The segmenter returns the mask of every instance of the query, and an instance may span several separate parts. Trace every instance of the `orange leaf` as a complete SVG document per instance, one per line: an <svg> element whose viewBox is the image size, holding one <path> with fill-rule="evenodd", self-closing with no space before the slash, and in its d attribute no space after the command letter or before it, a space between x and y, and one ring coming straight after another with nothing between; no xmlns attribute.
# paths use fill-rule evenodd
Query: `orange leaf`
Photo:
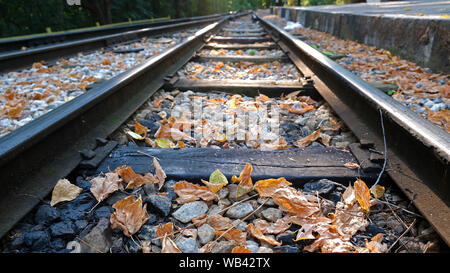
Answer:
<svg viewBox="0 0 450 273"><path fill-rule="evenodd" d="M260 197L272 197L273 194L277 189L287 187L293 184L287 181L284 177L280 177L282 178L274 179L260 180L256 182L254 186L255 190L259 193Z"/></svg>
<svg viewBox="0 0 450 273"><path fill-rule="evenodd" d="M253 170L253 168L251 164L246 162L246 166L244 168L241 172L239 177L237 179L234 175L232 178L232 183L239 182L236 192L236 198L238 198L249 192L253 190L253 185L251 177L250 177Z"/></svg>
<svg viewBox="0 0 450 273"><path fill-rule="evenodd" d="M237 246L232 249L232 253L251 253L253 252L244 246Z"/></svg>
<svg viewBox="0 0 450 273"><path fill-rule="evenodd" d="M361 179L357 179L354 184L355 197L362 209L368 212L370 207L370 191L368 187L366 185Z"/></svg>
<svg viewBox="0 0 450 273"><path fill-rule="evenodd" d="M166 176L167 177L165 173L161 167L156 157L153 157L153 162L155 169L155 177L159 185L159 190L161 189L164 184L165 180Z"/></svg>
<svg viewBox="0 0 450 273"><path fill-rule="evenodd" d="M216 230L221 231L219 230L224 230L228 229L232 227L232 221L230 218L224 217L219 214L215 214L209 217L208 216L207 222L210 226Z"/></svg>
<svg viewBox="0 0 450 273"><path fill-rule="evenodd" d="M111 215L110 220L112 228L119 228L123 231L126 236L130 237L139 230L144 223L150 218L146 210L146 204L142 207L142 199L140 195L136 201L134 196L131 195L117 202L112 206L116 211Z"/></svg>
<svg viewBox="0 0 450 273"><path fill-rule="evenodd" d="M308 106L300 109L296 108L290 108L287 110L291 113L298 114L302 115L312 110L314 110L314 107L310 105Z"/></svg>
<svg viewBox="0 0 450 273"><path fill-rule="evenodd" d="M318 206L313 204L309 202L304 194L291 187L284 187L286 188L281 188L275 191L272 197L274 202L279 206L281 210L286 211L294 215L302 217L307 217L311 215L315 212L319 210Z"/></svg>
<svg viewBox="0 0 450 273"><path fill-rule="evenodd" d="M246 243L246 239L247 233L242 231L235 228L232 228L232 229L225 231L215 231L215 234L219 236L223 237L228 240L236 242L239 245L245 245Z"/></svg>
<svg viewBox="0 0 450 273"><path fill-rule="evenodd" d="M135 121L135 127L134 129L135 133L140 134L138 135L143 135L145 138L146 136L149 131L149 129L145 126L141 125L139 122Z"/></svg>
<svg viewBox="0 0 450 273"><path fill-rule="evenodd" d="M183 204L201 199L205 201L211 201L216 199L217 195L210 191L207 187L195 185L186 181L180 181L174 185L173 188L175 192L180 197L176 199L179 204Z"/></svg>
<svg viewBox="0 0 450 273"><path fill-rule="evenodd" d="M358 169L361 167L357 164L352 162L348 162L344 164L345 167L351 169Z"/></svg>
<svg viewBox="0 0 450 273"><path fill-rule="evenodd" d="M169 222L163 225L159 224L155 232L158 237L162 237L166 235L170 236L171 233L173 233L174 224L171 222Z"/></svg>
<svg viewBox="0 0 450 273"><path fill-rule="evenodd" d="M260 230L253 224L251 223L246 226L246 230L254 237L266 243L273 245L277 245L277 246L281 245L281 243L270 237L264 235L261 230Z"/></svg>
<svg viewBox="0 0 450 273"><path fill-rule="evenodd" d="M158 182L157 178L150 174L147 174L144 176L137 174L133 171L131 167L127 166L122 166L115 169L114 172L117 172L122 179L127 183L126 189L133 189L149 183L153 183Z"/></svg>
<svg viewBox="0 0 450 273"><path fill-rule="evenodd" d="M294 141L294 145L300 148L303 148L308 146L313 142L319 139L325 146L329 146L329 141L330 143L331 138L329 135L323 134L321 133L320 129L315 131L306 137L298 140L295 143Z"/></svg>
<svg viewBox="0 0 450 273"><path fill-rule="evenodd" d="M366 240L366 248L372 253L383 253L387 251L387 246L384 244L382 244L383 237L383 233L379 233L372 238L370 242L367 242Z"/></svg>

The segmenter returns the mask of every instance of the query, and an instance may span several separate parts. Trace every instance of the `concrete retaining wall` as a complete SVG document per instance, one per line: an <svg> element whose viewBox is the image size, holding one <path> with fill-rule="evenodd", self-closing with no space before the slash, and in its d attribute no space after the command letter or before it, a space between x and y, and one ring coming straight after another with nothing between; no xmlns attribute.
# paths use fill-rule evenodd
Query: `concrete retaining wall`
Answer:
<svg viewBox="0 0 450 273"><path fill-rule="evenodd" d="M439 72L450 73L450 20L429 19L417 17L373 16L339 13L330 13L317 11L279 7L275 7L270 11L286 19L299 22L305 26L310 28L329 33L343 39L349 39L388 50L394 55L398 55L404 59L411 61L423 67L429 67L435 72Z"/></svg>

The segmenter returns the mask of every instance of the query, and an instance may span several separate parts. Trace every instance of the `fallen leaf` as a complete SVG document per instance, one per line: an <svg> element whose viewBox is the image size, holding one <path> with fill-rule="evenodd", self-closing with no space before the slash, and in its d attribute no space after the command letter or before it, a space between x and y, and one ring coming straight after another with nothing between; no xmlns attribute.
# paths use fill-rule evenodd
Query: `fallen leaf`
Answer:
<svg viewBox="0 0 450 273"><path fill-rule="evenodd" d="M255 183L254 187L257 192L258 192L260 197L269 197L271 198L273 194L277 189L287 187L293 184L287 181L284 177L280 177L282 178L274 179L260 180Z"/></svg>
<svg viewBox="0 0 450 273"><path fill-rule="evenodd" d="M219 214L215 214L207 218L206 223L208 224L213 228L218 231L222 230L226 230L232 227L232 220Z"/></svg>
<svg viewBox="0 0 450 273"><path fill-rule="evenodd" d="M252 165L250 163L246 163L246 165L242 171L241 172L239 177L233 176L232 178L232 182L235 183L239 182L236 192L236 198L238 198L249 192L253 190L253 185L251 177L251 172L252 174L253 169Z"/></svg>
<svg viewBox="0 0 450 273"><path fill-rule="evenodd" d="M208 214L204 213L206 214L199 215L201 216L196 217L191 220L196 227L198 227L204 224L205 224L208 219Z"/></svg>
<svg viewBox="0 0 450 273"><path fill-rule="evenodd" d="M213 193L217 193L220 189L228 184L228 181L226 177L221 173L219 169L217 169L212 173L211 174L209 178L209 181L201 180Z"/></svg>
<svg viewBox="0 0 450 273"><path fill-rule="evenodd" d="M118 173L121 178L127 183L126 189L133 189L149 183L155 183L158 181L157 178L150 174L147 174L144 176L137 174L133 171L131 167L127 166L122 166L115 169L114 172Z"/></svg>
<svg viewBox="0 0 450 273"><path fill-rule="evenodd" d="M329 146L330 140L331 140L331 136L321 133L320 129L315 131L306 137L305 137L294 142L294 144L296 147L303 148L308 146L313 142L319 139L325 146Z"/></svg>
<svg viewBox="0 0 450 273"><path fill-rule="evenodd" d="M140 195L138 199L131 195L119 201L112 206L116 211L111 215L110 220L111 224L111 228L120 228L126 236L130 237L139 230L142 226L149 218L146 208L147 204L142 207L142 199Z"/></svg>
<svg viewBox="0 0 450 273"><path fill-rule="evenodd" d="M246 226L246 229L250 234L251 235L256 238L263 242L273 245L277 245L277 246L281 245L281 243L270 237L264 235L261 230L260 230L253 224L251 223Z"/></svg>
<svg viewBox="0 0 450 273"><path fill-rule="evenodd" d="M377 185L375 185L370 188L370 191L375 198L379 199L383 196L385 192L385 188L383 186Z"/></svg>
<svg viewBox="0 0 450 273"><path fill-rule="evenodd" d="M132 138L138 140L145 140L145 137L140 135L136 133L131 131L132 130L125 130L125 133L131 137Z"/></svg>
<svg viewBox="0 0 450 273"><path fill-rule="evenodd" d="M182 253L182 252L172 240L165 235L162 241L162 248L161 253Z"/></svg>
<svg viewBox="0 0 450 273"><path fill-rule="evenodd" d="M159 163L155 156L154 158L153 156L153 162L155 170L155 176L159 185L159 191L163 186L165 181L166 175Z"/></svg>
<svg viewBox="0 0 450 273"><path fill-rule="evenodd" d="M247 233L242 231L235 228L233 228L226 231L215 231L215 234L224 238L228 240L229 241L233 241L237 243L239 245L245 245L246 243L246 241Z"/></svg>
<svg viewBox="0 0 450 273"><path fill-rule="evenodd" d="M172 187L179 197L175 200L180 204L183 204L201 199L205 201L211 201L216 199L217 195L212 192L206 187L193 184L186 181L179 181Z"/></svg>
<svg viewBox="0 0 450 273"><path fill-rule="evenodd" d="M379 233L372 238L370 242L369 241L368 243L366 239L366 247L371 253L385 253L387 250L387 245L382 243L383 238L383 234L381 233Z"/></svg>
<svg viewBox="0 0 450 273"><path fill-rule="evenodd" d="M90 182L91 182L91 185L90 190L99 203L100 202L107 198L110 194L118 190L123 190L122 181L122 180L117 173L109 172L110 173L106 173L104 177L101 176L93 178Z"/></svg>
<svg viewBox="0 0 450 273"><path fill-rule="evenodd" d="M53 206L60 202L65 201L70 201L75 199L82 192L82 188L78 187L77 186L70 183L69 180L65 179L60 179L55 186L52 193L52 197L50 205Z"/></svg>
<svg viewBox="0 0 450 273"><path fill-rule="evenodd" d="M253 252L246 247L244 246L237 246L233 248L231 253L251 253Z"/></svg>
<svg viewBox="0 0 450 273"><path fill-rule="evenodd" d="M361 179L357 179L354 184L355 197L362 209L368 212L370 207L370 193L369 189L366 185Z"/></svg>
<svg viewBox="0 0 450 273"><path fill-rule="evenodd" d="M281 210L288 212L291 214L296 215L302 217L307 217L311 215L315 212L319 210L318 205L309 202L304 194L291 187L285 187L276 190L273 194L272 198L275 204L277 204Z"/></svg>
<svg viewBox="0 0 450 273"><path fill-rule="evenodd" d="M291 227L290 219L289 215L279 219L274 223L270 223L265 220L261 219L255 220L254 224L262 233L267 234L277 234L281 233L285 231Z"/></svg>
<svg viewBox="0 0 450 273"><path fill-rule="evenodd" d="M138 121L135 121L135 133L140 134L138 135L143 135L144 137L144 139L149 131L149 129L145 126L141 125Z"/></svg>
<svg viewBox="0 0 450 273"><path fill-rule="evenodd" d="M170 236L171 232L172 234L174 229L174 224L171 222L167 222L169 223L163 224L164 225L159 224L155 232L157 237L162 237L166 235Z"/></svg>
<svg viewBox="0 0 450 273"><path fill-rule="evenodd" d="M156 138L155 140L155 144L156 148L173 148L174 146L174 145L169 139L163 138Z"/></svg>
<svg viewBox="0 0 450 273"><path fill-rule="evenodd" d="M361 167L357 164L352 162L348 162L344 164L345 167L351 169L358 169Z"/></svg>

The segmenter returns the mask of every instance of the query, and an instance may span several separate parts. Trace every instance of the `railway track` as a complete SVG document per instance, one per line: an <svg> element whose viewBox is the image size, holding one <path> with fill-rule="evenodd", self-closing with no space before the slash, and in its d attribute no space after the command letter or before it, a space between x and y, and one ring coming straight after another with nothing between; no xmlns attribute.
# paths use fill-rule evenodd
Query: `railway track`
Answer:
<svg viewBox="0 0 450 273"><path fill-rule="evenodd" d="M156 169L152 160L157 157L167 177L166 185L179 180L195 182L208 178L214 170L219 169L228 178L238 175L248 161L253 167L252 180L284 177L299 188L313 181L320 181L329 185L353 183L357 178L364 180L369 187L381 178L381 184L387 187L397 187L408 197L445 243L449 244L449 193L447 172L449 159L450 140L447 134L353 75L305 44L253 13L253 21L240 22L238 16L228 16L197 31L194 36L180 44L109 80L0 139L0 178L3 190L0 203L1 236L5 235L18 221L43 200L45 201L58 180L65 177L81 186L88 177L106 173L123 165L130 166L137 174L154 173ZM233 139L222 131L214 136L205 137L205 132L215 132L224 114L232 112L240 122L251 126L242 130L241 138ZM250 137L253 123L248 121L252 116L258 120L279 120L280 134L267 133L263 139ZM200 127L186 132L177 131L177 138L163 130L173 131L167 125L192 123L184 119L188 116L194 116L193 125L200 121ZM153 195L154 189L144 187L133 194ZM137 123L149 131L147 139L138 134ZM269 113L256 111L256 116L248 113L267 105ZM171 219L181 227L184 223L175 214ZM348 162L359 164L357 169L345 167ZM253 210L257 211L263 205L255 201ZM153 208L152 197L144 200ZM278 251L289 252L292 248L279 248ZM91 207L95 205L92 200L83 204ZM74 234L62 236L73 239ZM239 136L240 126L234 131ZM131 244L125 248L131 252Z"/></svg>

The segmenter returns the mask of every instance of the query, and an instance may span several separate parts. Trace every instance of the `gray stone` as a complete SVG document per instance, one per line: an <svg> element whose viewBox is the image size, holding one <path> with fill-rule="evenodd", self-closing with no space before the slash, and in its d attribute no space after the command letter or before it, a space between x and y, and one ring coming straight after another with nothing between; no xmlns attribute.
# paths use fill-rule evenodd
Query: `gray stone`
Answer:
<svg viewBox="0 0 450 273"><path fill-rule="evenodd" d="M184 253L198 253L199 245L197 240L191 237L186 238L181 236L176 239L175 243L180 250Z"/></svg>
<svg viewBox="0 0 450 273"><path fill-rule="evenodd" d="M58 209L48 205L41 205L38 209L35 215L34 220L36 224L48 224L53 222L59 218L60 216Z"/></svg>
<svg viewBox="0 0 450 273"><path fill-rule="evenodd" d="M232 249L238 245L235 242L231 241L219 241L221 242L217 242L212 246L211 251L211 253L231 253Z"/></svg>
<svg viewBox="0 0 450 273"><path fill-rule="evenodd" d="M226 216L231 217L229 218L239 219L244 217L253 212L253 207L250 203L246 202L242 203L241 203L231 208L226 212Z"/></svg>
<svg viewBox="0 0 450 273"><path fill-rule="evenodd" d="M165 216L169 215L171 207L171 200L168 198L164 196L156 195L151 195L146 198L145 197L145 202L149 204L149 208L147 209L153 209L160 214L165 217Z"/></svg>
<svg viewBox="0 0 450 273"><path fill-rule="evenodd" d="M246 243L246 247L254 253L256 253L258 251L259 245L257 242L251 240L247 240Z"/></svg>
<svg viewBox="0 0 450 273"><path fill-rule="evenodd" d="M331 181L327 179L321 179L321 180L304 184L303 189L304 191L311 192L315 193L316 191L321 195L326 195L332 192L335 188L335 182Z"/></svg>
<svg viewBox="0 0 450 273"><path fill-rule="evenodd" d="M178 220L183 223L187 223L192 220L192 219L201 215L207 212L208 208L207 204L205 202L201 201L194 201L196 202L192 202L185 204L175 211L172 215Z"/></svg>
<svg viewBox="0 0 450 273"><path fill-rule="evenodd" d="M282 217L282 213L281 210L274 208L270 208L263 210L261 213L264 218L269 221L275 222Z"/></svg>
<svg viewBox="0 0 450 273"><path fill-rule="evenodd" d="M93 247L90 247L83 243L81 245L81 253L97 253L96 249L104 253L108 252L112 244L112 234L111 229L109 223L109 219L105 218L101 218L98 223L87 235L81 239ZM91 248L94 247L95 249Z"/></svg>
<svg viewBox="0 0 450 273"><path fill-rule="evenodd" d="M73 225L71 221L62 221L64 222L59 222L54 224L50 226L50 232L52 236L57 237L67 235L73 235L75 232L73 228Z"/></svg>
<svg viewBox="0 0 450 273"><path fill-rule="evenodd" d="M28 247L32 247L33 251L37 251L47 246L50 242L50 235L45 231L33 231L26 234L25 234L24 238L24 242Z"/></svg>
<svg viewBox="0 0 450 273"><path fill-rule="evenodd" d="M229 193L229 189L226 187L221 188L218 192L217 192L219 199L223 199L227 197Z"/></svg>
<svg viewBox="0 0 450 273"><path fill-rule="evenodd" d="M161 241L160 239L154 240L153 239L159 237L156 235L156 231L158 227L158 225L150 226L152 225L143 225L137 235L141 240L149 240L154 244L158 246L161 246Z"/></svg>
<svg viewBox="0 0 450 273"><path fill-rule="evenodd" d="M246 227L248 223L244 221L239 220L241 219L237 219L232 222L232 226L236 226L235 228L242 231L246 231Z"/></svg>
<svg viewBox="0 0 450 273"><path fill-rule="evenodd" d="M260 246L256 252L257 253L273 253L273 250L270 248L261 246L261 248Z"/></svg>
<svg viewBox="0 0 450 273"><path fill-rule="evenodd" d="M203 244L203 245L213 240L215 236L214 230L211 226L207 224L203 224L203 225L199 227L197 231L198 233L197 235L201 244Z"/></svg>

